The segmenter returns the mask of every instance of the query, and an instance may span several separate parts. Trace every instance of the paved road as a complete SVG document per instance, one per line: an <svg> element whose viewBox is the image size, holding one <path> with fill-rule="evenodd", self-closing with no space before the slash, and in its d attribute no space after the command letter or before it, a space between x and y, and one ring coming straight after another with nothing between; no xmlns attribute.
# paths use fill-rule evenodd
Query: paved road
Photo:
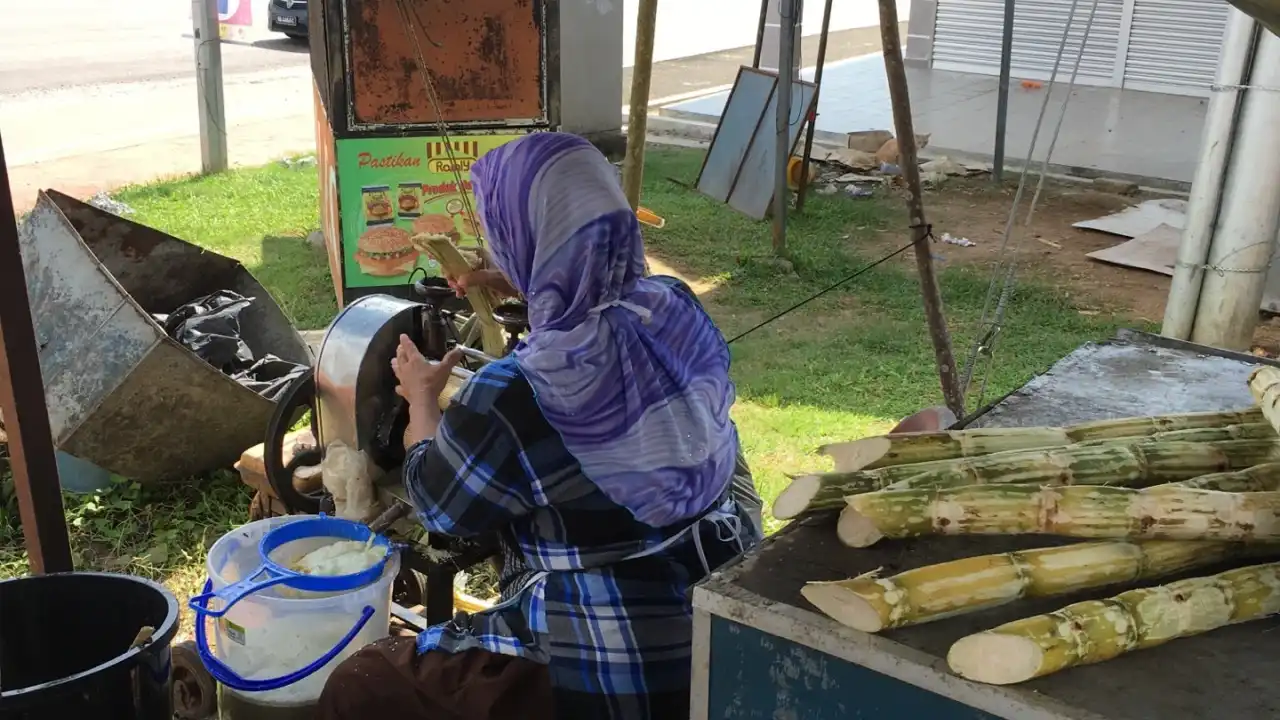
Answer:
<svg viewBox="0 0 1280 720"><path fill-rule="evenodd" d="M189 79L194 71L190 2L179 0L0 0L0 95L60 90L73 86ZM228 76L307 65L306 45L281 38L264 40L253 45L223 45L224 72Z"/></svg>
<svg viewBox="0 0 1280 720"><path fill-rule="evenodd" d="M50 187L81 195L120 185L199 170L197 99L189 3L182 0L0 0L0 121L16 207L30 207L38 189ZM231 162L238 165L260 164L290 152L314 148L312 87L306 45L267 35L254 44L223 43L224 84Z"/></svg>

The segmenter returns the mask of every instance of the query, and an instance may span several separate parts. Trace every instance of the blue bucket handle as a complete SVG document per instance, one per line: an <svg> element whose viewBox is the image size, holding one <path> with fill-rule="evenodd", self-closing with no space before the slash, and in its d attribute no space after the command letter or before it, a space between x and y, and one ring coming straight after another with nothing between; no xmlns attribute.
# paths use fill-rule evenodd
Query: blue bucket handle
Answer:
<svg viewBox="0 0 1280 720"><path fill-rule="evenodd" d="M212 592L212 580L207 580L202 594L191 599L191 605L198 613L195 624L197 652L204 666L216 681L235 690L243 692L264 692L279 689L304 680L325 666L346 649L373 616L376 610L371 606L366 606L354 626L335 646L315 661L300 669L277 678L258 680L244 678L214 656L208 644L206 621L200 614L216 617L202 605L197 608L196 601L215 596Z"/></svg>
<svg viewBox="0 0 1280 720"><path fill-rule="evenodd" d="M276 585L286 583L295 578L284 575L275 575L268 572L266 567L262 566L245 578L229 585L215 592L211 592L212 586L211 580L206 586L203 593L190 598L188 605L197 616L206 616L214 618L221 618L237 603L245 597L258 591ZM216 610L208 608L208 600L215 598L223 600L223 606ZM264 579L256 579L265 574L268 576Z"/></svg>

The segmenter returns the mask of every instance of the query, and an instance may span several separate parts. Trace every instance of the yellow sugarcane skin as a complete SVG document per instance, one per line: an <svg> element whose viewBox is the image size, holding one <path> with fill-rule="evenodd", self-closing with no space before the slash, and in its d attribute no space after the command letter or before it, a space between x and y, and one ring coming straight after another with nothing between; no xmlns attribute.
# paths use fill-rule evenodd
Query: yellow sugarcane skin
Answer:
<svg viewBox="0 0 1280 720"><path fill-rule="evenodd" d="M889 628L917 622L921 618L939 619L956 614L1000 605L1021 596L1028 581L1024 568L1016 559L1006 555L990 555L963 559L954 562L915 570L887 580L904 596L904 602L897 603L887 619Z"/></svg>
<svg viewBox="0 0 1280 720"><path fill-rule="evenodd" d="M935 490L891 490L847 497L847 504L874 524L881 534L892 539L931 534L1048 534L1097 539L1280 541L1280 492L1228 493L1184 488L1169 485L1139 490L1101 486L1039 487L1028 485L979 485Z"/></svg>
<svg viewBox="0 0 1280 720"><path fill-rule="evenodd" d="M1151 435L1155 433L1207 427L1217 427L1230 424L1246 424L1263 420L1262 414L1255 408L1237 411L1194 413L1100 421L1080 424L1067 428L1068 434L1077 442L1091 440Z"/></svg>
<svg viewBox="0 0 1280 720"><path fill-rule="evenodd" d="M1280 463L1264 463L1243 470L1206 475L1174 484L1182 487L1223 492L1270 492L1280 490Z"/></svg>
<svg viewBox="0 0 1280 720"><path fill-rule="evenodd" d="M1132 590L1109 599L1076 603L1053 613L1017 620L985 632L1024 637L1036 643L1045 654L1036 678L1078 665L1102 662L1130 651L1158 646L1175 639L1200 634L1231 624L1255 619L1280 612L1280 562L1230 571L1214 576L1184 580L1157 587Z"/></svg>
<svg viewBox="0 0 1280 720"><path fill-rule="evenodd" d="M1280 432L1280 369L1268 366L1262 366L1255 370L1250 376L1248 383L1251 393L1258 405L1261 412L1269 423Z"/></svg>
<svg viewBox="0 0 1280 720"><path fill-rule="evenodd" d="M861 577L835 583L872 605L886 630L936 620L1005 604L1023 597L1039 597L1063 594L1083 589L1172 574L1225 559L1237 548L1233 544L1153 541L1144 543L1100 542L971 557L910 570L891 577Z"/></svg>

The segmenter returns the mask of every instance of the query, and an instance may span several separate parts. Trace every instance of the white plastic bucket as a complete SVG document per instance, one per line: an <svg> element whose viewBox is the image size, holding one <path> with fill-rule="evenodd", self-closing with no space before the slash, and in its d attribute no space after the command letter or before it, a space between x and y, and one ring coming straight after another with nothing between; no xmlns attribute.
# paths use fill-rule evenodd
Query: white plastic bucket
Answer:
<svg viewBox="0 0 1280 720"><path fill-rule="evenodd" d="M211 645L211 658L204 658L209 668L225 689L256 705L297 706L316 702L328 677L339 663L363 647L388 635L393 580L399 571L399 554L393 552L377 582L341 593L311 593L275 585L237 600L221 618L207 620L197 614L198 631L207 621L213 625L212 643L201 643L209 634L198 632L197 643ZM245 525L220 538L209 551L206 562L210 589L215 592L258 570L262 563L259 547L264 534L281 525L314 516L290 516L265 519ZM333 541L329 537L291 543L290 551L300 555ZM299 676L280 687L256 692L256 686L276 686L290 676ZM330 653L332 658L309 672L304 672ZM210 609L220 610L220 599L209 600Z"/></svg>

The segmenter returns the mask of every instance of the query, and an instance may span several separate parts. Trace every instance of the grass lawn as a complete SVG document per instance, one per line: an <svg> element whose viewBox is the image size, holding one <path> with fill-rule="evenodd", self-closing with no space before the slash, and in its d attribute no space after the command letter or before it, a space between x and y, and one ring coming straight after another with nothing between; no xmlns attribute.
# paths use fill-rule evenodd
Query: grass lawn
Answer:
<svg viewBox="0 0 1280 720"><path fill-rule="evenodd" d="M786 482L786 473L820 469L824 461L812 452L819 444L882 432L906 414L941 400L909 252L903 260L888 263L732 345L738 396L734 413L762 495L770 501ZM666 229L646 231L650 253L699 287L708 308L728 338L842 278L875 257L867 248L886 237L907 240L901 200L891 195L867 200L812 194L804 212L789 223L794 275L771 258L769 225L751 221L669 179L691 182L699 171L700 151L656 148L649 153L643 203L667 219ZM336 311L324 253L304 239L318 225L316 170L272 166L128 189L116 196L136 209L135 219L244 262L302 329L322 328ZM127 482L98 497L68 497L68 517L81 566L135 572L165 580L178 594L192 593L203 574L203 552L208 542L246 518L249 495L230 472L154 490L141 490ZM1018 288L985 396L989 401L1016 387L1086 340L1108 337L1123 318L1077 314L1062 292L1026 283ZM988 283L988 269L943 262L940 276L957 354L962 362L976 329ZM0 492L0 577L21 574L27 570L10 482Z"/></svg>

